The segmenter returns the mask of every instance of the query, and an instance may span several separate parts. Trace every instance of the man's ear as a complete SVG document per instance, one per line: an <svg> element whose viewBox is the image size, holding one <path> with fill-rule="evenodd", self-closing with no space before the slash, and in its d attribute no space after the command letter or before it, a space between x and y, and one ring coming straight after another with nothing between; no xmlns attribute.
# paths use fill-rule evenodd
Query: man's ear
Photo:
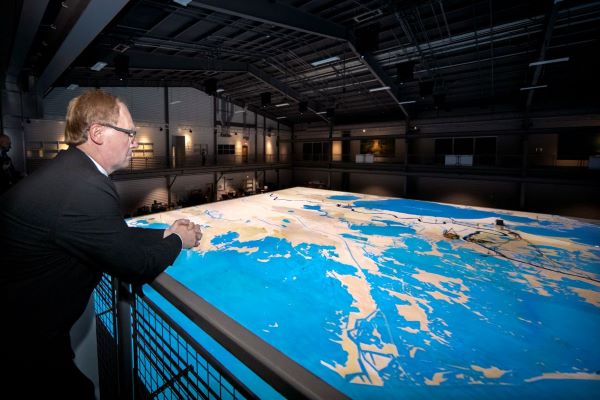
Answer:
<svg viewBox="0 0 600 400"><path fill-rule="evenodd" d="M95 143L99 145L103 144L104 138L104 131L103 127L97 124L92 124L88 132L88 139Z"/></svg>

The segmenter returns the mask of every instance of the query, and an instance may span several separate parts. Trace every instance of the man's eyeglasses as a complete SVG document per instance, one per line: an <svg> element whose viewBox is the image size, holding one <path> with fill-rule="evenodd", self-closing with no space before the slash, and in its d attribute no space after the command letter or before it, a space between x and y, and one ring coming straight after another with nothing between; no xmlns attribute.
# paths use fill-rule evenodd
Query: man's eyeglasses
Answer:
<svg viewBox="0 0 600 400"><path fill-rule="evenodd" d="M111 128L118 131L126 134L132 139L134 139L137 133L138 132L134 129L128 129L122 128L109 124L102 123L98 123L98 125Z"/></svg>

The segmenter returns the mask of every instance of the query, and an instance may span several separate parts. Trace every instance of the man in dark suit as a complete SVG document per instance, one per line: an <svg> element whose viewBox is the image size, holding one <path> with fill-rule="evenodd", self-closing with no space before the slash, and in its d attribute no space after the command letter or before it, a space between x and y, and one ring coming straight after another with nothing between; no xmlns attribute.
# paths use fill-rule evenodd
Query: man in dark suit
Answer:
<svg viewBox="0 0 600 400"><path fill-rule="evenodd" d="M0 133L0 194L4 193L7 190L15 184L21 177L20 173L16 170L13 164L11 158L7 155L11 148L11 140L9 136L3 133Z"/></svg>
<svg viewBox="0 0 600 400"><path fill-rule="evenodd" d="M66 120L65 139L70 148L0 197L0 237L2 265L0 269L0 296L2 327L0 335L0 359L7 374L0 375L2 390L17 393L19 398L57 398L94 399L94 386L78 369L73 362L69 331L84 310L92 292L104 272L132 283L149 283L176 259L182 248L198 246L202 235L199 227L188 220L178 220L165 231L127 227L121 214L118 193L108 174L128 165L133 149L137 146L133 121L127 108L118 98L98 90L91 90L69 102Z"/></svg>

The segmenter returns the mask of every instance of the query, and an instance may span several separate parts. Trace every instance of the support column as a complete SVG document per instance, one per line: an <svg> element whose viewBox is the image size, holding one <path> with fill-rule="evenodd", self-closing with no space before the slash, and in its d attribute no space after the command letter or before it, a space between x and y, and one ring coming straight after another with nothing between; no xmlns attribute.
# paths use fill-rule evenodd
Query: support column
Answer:
<svg viewBox="0 0 600 400"><path fill-rule="evenodd" d="M291 186L295 186L294 168L295 156L295 138L294 125L291 126L290 147L290 155L291 159L288 161L292 164L292 168L290 170L290 180Z"/></svg>
<svg viewBox="0 0 600 400"><path fill-rule="evenodd" d="M214 136L213 143L213 165L217 165L217 161L218 157L217 152L217 98L213 96L213 138ZM215 187L215 198L216 196L216 185ZM223 127L223 125L220 126Z"/></svg>
<svg viewBox="0 0 600 400"><path fill-rule="evenodd" d="M334 126L333 118L330 119L329 130L329 137L328 135L329 141L329 150L327 158L327 162L330 163L332 162L332 157L333 145L332 147L333 141L332 142ZM328 166L331 167L331 165Z"/></svg>
<svg viewBox="0 0 600 400"><path fill-rule="evenodd" d="M217 172L214 172L213 175L213 191L212 195L213 197L212 201L215 202L218 200L217 189L218 181Z"/></svg>
<svg viewBox="0 0 600 400"><path fill-rule="evenodd" d="M164 101L165 123L165 135L166 157L166 167L169 168L171 167L171 162L170 139L170 131L169 127L170 127L169 105L168 86L164 86Z"/></svg>
<svg viewBox="0 0 600 400"><path fill-rule="evenodd" d="M278 120L277 124L276 147L275 145L276 150L276 162L279 163L280 161L280 150L279 146L280 130L280 124Z"/></svg>
<svg viewBox="0 0 600 400"><path fill-rule="evenodd" d="M266 129L267 131L266 122L266 117L267 116L263 115L263 163L265 163L267 162L266 155Z"/></svg>

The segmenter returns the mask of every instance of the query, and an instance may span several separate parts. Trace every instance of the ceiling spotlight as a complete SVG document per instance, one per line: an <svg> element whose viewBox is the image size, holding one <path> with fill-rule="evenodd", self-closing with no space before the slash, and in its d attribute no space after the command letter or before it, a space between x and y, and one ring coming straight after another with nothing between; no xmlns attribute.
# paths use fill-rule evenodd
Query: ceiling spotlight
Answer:
<svg viewBox="0 0 600 400"><path fill-rule="evenodd" d="M181 100L175 100L173 101L172 101L168 104L173 105L178 104L182 102Z"/></svg>
<svg viewBox="0 0 600 400"><path fill-rule="evenodd" d="M185 7L190 4L192 0L172 0L176 3L181 5Z"/></svg>
<svg viewBox="0 0 600 400"><path fill-rule="evenodd" d="M570 58L568 57L565 57L561 58L546 60L542 60L530 63L529 66L530 67L534 66L543 65L554 63L564 62L569 61Z"/></svg>
<svg viewBox="0 0 600 400"><path fill-rule="evenodd" d="M287 117L283 116L279 116L281 117L276 117L276 119L280 120L278 119L284 119Z"/></svg>
<svg viewBox="0 0 600 400"><path fill-rule="evenodd" d="M216 93L220 93L225 91L226 90L222 88L218 88L217 90L216 88Z"/></svg>
<svg viewBox="0 0 600 400"><path fill-rule="evenodd" d="M312 62L311 65L316 67L317 66L318 66L336 61L340 60L340 57L338 56L332 56L334 57L330 57Z"/></svg>
<svg viewBox="0 0 600 400"><path fill-rule="evenodd" d="M390 89L390 86L382 86L380 87L369 89L369 92L375 92L379 91L388 90Z"/></svg>
<svg viewBox="0 0 600 400"><path fill-rule="evenodd" d="M401 105L410 104L416 103L416 100L412 100L408 101L404 101L397 103Z"/></svg>
<svg viewBox="0 0 600 400"><path fill-rule="evenodd" d="M100 61L96 63L91 67L90 68L91 70L98 71L102 70L108 64L105 62Z"/></svg>
<svg viewBox="0 0 600 400"><path fill-rule="evenodd" d="M548 85L536 85L538 86L534 86L524 87L520 88L520 91L524 91L531 90L539 89L548 87Z"/></svg>
<svg viewBox="0 0 600 400"><path fill-rule="evenodd" d="M381 10L379 9L374 9L376 10L371 10L362 14L358 15L352 18L358 23L361 23L366 21L377 17L382 15L383 14Z"/></svg>
<svg viewBox="0 0 600 400"><path fill-rule="evenodd" d="M320 111L315 113L321 115L321 114L325 114L328 112L326 111Z"/></svg>
<svg viewBox="0 0 600 400"><path fill-rule="evenodd" d="M289 106L289 103L285 102L283 103L275 104L275 107L278 107Z"/></svg>

